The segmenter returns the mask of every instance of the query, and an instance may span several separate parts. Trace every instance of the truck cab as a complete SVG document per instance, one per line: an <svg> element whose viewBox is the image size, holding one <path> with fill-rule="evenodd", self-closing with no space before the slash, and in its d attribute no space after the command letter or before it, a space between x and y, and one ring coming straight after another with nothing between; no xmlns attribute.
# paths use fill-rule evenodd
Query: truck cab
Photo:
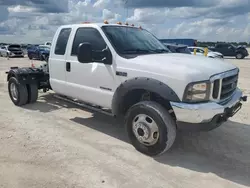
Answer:
<svg viewBox="0 0 250 188"><path fill-rule="evenodd" d="M7 76L10 97L14 104L19 106L37 101L37 89L50 89L62 96L79 101L93 107L110 110L110 114L118 119L123 118L125 122L127 133L133 145L138 151L151 156L159 155L170 149L175 140L177 131L182 130L209 131L219 126L239 111L242 105L242 101L248 100L237 86L238 81L239 69L235 66L219 59L212 59L204 57L197 57L187 54L173 53L152 34L141 27L106 23L88 23L60 26L56 32L52 42L48 64L48 69L36 68L14 68L9 71Z"/></svg>

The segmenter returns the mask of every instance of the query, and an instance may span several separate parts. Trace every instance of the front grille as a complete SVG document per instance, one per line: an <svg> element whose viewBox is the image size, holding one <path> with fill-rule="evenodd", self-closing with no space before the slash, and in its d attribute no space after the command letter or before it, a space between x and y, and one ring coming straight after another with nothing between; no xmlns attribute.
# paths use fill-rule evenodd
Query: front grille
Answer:
<svg viewBox="0 0 250 188"><path fill-rule="evenodd" d="M222 85L220 98L221 100L225 99L229 97L233 94L237 87L238 79L238 75L239 74L228 77L222 79Z"/></svg>
<svg viewBox="0 0 250 188"><path fill-rule="evenodd" d="M21 55L23 53L21 52L11 52L14 53L16 55Z"/></svg>
<svg viewBox="0 0 250 188"><path fill-rule="evenodd" d="M212 98L212 100L218 101L219 102L224 101L228 99L232 96L234 92L237 88L238 80L238 71L234 71L227 74L217 75L217 78L213 80L213 89L211 94Z"/></svg>

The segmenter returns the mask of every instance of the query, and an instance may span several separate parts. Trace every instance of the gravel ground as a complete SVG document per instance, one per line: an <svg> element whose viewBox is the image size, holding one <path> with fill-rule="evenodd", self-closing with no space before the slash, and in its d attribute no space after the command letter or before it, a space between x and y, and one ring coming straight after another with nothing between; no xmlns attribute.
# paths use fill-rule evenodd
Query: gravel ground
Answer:
<svg viewBox="0 0 250 188"><path fill-rule="evenodd" d="M208 133L179 133L173 148L163 156L155 158L148 157L138 152L130 145L122 125L110 117L79 108L75 106L61 101L53 97L53 93L41 93L37 103L20 108L13 105L8 96L5 71L11 66L30 66L30 61L26 59L12 59L0 58L0 144L1 148L0 155L0 187L8 188L12 187L19 188L33 187L38 188L72 187L93 188L110 188L114 187L129 188L135 187L140 188L177 188L181 187L190 188L196 188L206 187L221 188L250 187L250 124L250 102L245 103L241 111L234 117L220 127ZM241 71L239 86L250 97L250 58L242 60L228 59L224 61L229 61L239 66ZM40 63L35 61L36 66Z"/></svg>

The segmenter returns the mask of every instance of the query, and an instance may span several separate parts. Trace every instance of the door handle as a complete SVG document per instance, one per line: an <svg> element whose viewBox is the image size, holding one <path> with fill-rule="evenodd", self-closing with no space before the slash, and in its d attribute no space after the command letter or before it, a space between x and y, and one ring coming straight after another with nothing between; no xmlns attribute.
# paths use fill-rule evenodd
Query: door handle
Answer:
<svg viewBox="0 0 250 188"><path fill-rule="evenodd" d="M66 71L69 72L71 71L71 63L70 62L66 62Z"/></svg>

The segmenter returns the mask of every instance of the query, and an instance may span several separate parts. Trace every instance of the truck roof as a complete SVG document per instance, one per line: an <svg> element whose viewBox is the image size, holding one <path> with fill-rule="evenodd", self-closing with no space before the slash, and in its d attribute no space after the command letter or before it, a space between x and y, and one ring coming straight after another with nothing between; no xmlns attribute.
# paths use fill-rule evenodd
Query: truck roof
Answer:
<svg viewBox="0 0 250 188"><path fill-rule="evenodd" d="M99 23L91 23L87 22L89 23L72 24L68 25L64 25L60 26L60 28L64 28L69 27L73 28L74 27L79 27L88 26L95 27L110 26L114 26L127 27L136 28L136 26L129 25L123 24L117 24L119 23L115 24L111 24ZM137 28L139 28L138 26Z"/></svg>

